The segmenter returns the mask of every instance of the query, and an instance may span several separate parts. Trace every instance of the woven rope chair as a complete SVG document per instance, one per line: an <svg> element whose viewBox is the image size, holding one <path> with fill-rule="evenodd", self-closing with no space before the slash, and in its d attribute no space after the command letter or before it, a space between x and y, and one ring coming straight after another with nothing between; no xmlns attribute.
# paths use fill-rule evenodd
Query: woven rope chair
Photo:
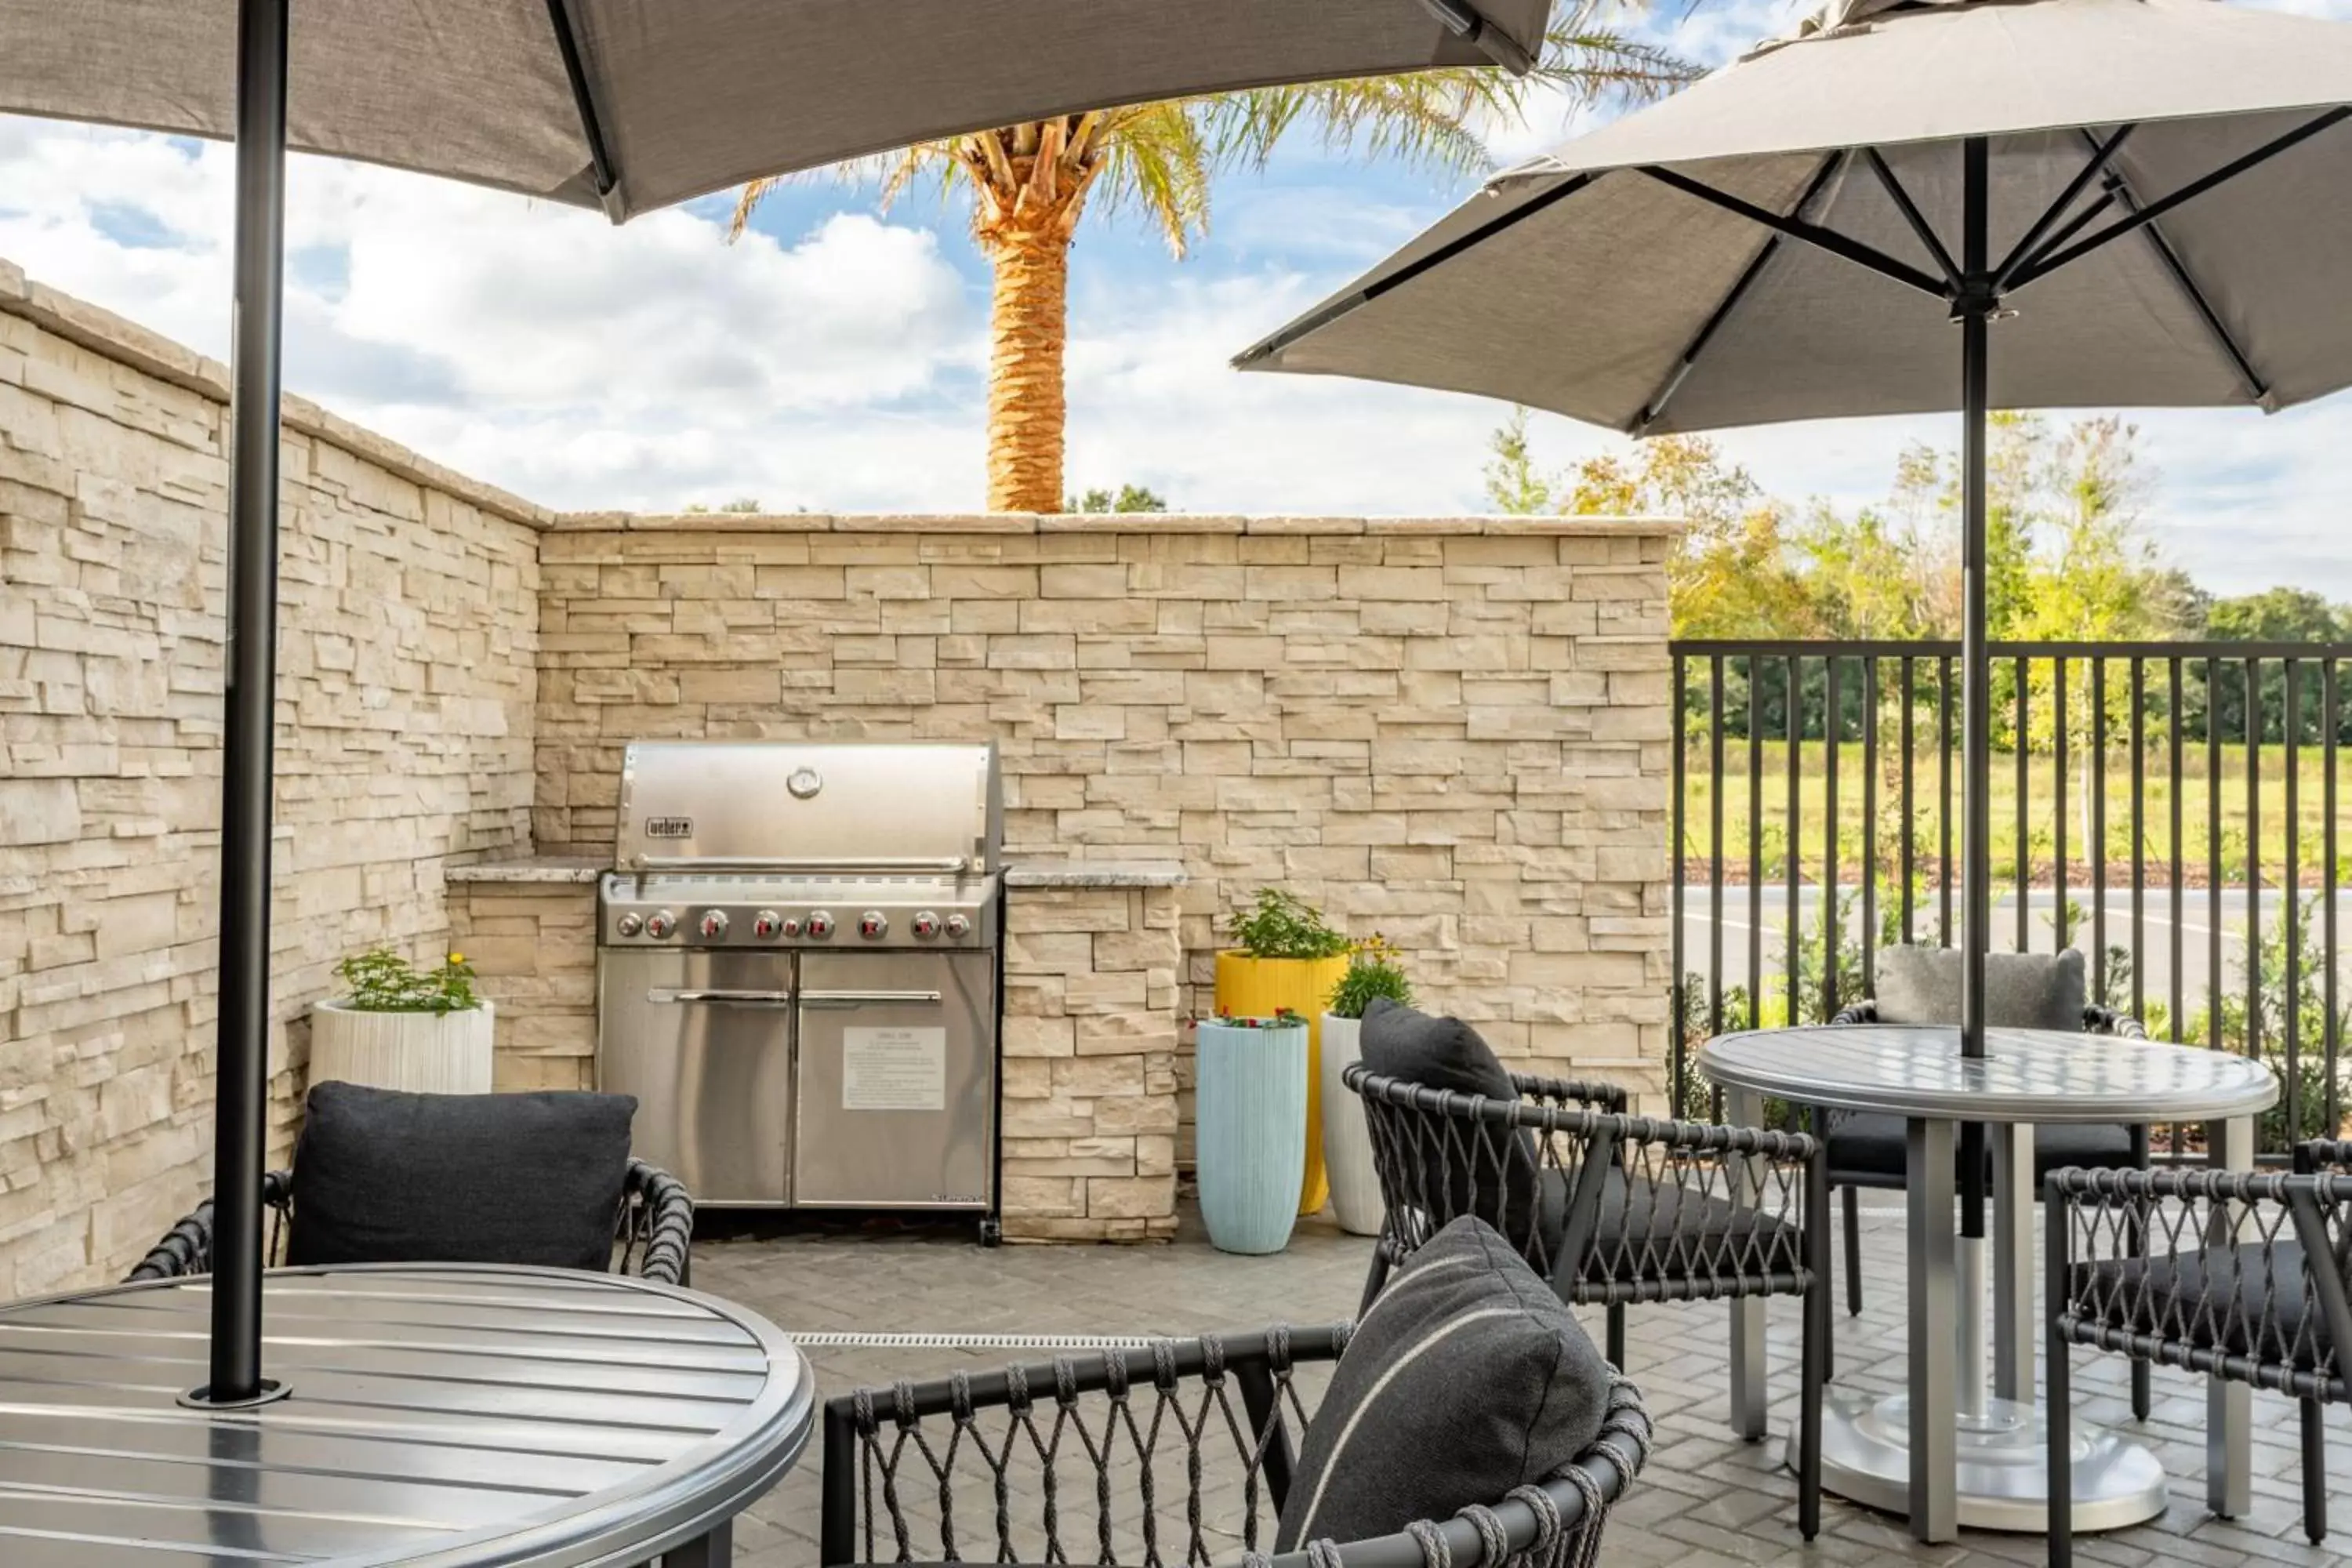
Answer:
<svg viewBox="0 0 2352 1568"><path fill-rule="evenodd" d="M1346 1327L1291 1331L1278 1326L1257 1334L1177 1341L913 1384L860 1389L830 1400L824 1408L820 1561L826 1568L855 1563L1092 1563L1190 1568L1236 1560L1258 1568L1583 1568L1594 1562L1608 1513L1647 1460L1652 1426L1637 1389L1621 1378L1612 1383L1603 1427L1592 1446L1558 1476L1465 1509L1450 1521L1418 1521L1395 1535L1352 1542L1314 1542L1276 1559L1267 1557L1308 1413L1295 1374L1301 1366L1336 1361L1348 1341Z"/></svg>
<svg viewBox="0 0 2352 1568"><path fill-rule="evenodd" d="M2327 1516L2322 1405L2347 1400L2344 1348L2352 1345L2352 1235L2346 1211L2352 1204L2352 1144L2307 1144L2297 1152L2297 1165L2324 1173L2291 1174L2202 1170L2060 1170L2047 1176L2049 1496L2067 1497L2071 1484L2070 1347L2083 1345L2285 1394L2300 1403L2305 1534L2315 1544L2324 1539ZM2072 1522L2062 1509L2053 1512L2049 1558L2053 1566L2072 1563Z"/></svg>
<svg viewBox="0 0 2352 1568"><path fill-rule="evenodd" d="M1827 1305L1816 1283L1826 1279L1826 1194L1820 1141L1807 1134L1654 1120L1622 1114L1622 1093L1559 1080L1517 1079L1524 1098L1506 1102L1379 1076L1360 1061L1346 1068L1342 1081L1362 1100L1387 1213L1363 1296L1368 1307L1396 1266L1454 1219L1471 1214L1500 1232L1570 1306L1603 1306L1609 1362L1623 1367L1626 1307L1633 1303L1793 1296L1804 1302L1800 1527L1808 1541L1818 1531L1820 1401L1827 1373Z"/></svg>
<svg viewBox="0 0 2352 1568"><path fill-rule="evenodd" d="M689 1247L694 1223L694 1201L682 1183L663 1170L634 1159L629 1162L621 1204L615 1216L613 1272L632 1274L654 1281L684 1286L690 1283ZM208 1199L168 1231L126 1278L134 1281L209 1274L213 1266L215 1205ZM264 1174L263 1199L267 1212L265 1263L273 1267L284 1261L286 1236L292 1211L291 1173L276 1170Z"/></svg>

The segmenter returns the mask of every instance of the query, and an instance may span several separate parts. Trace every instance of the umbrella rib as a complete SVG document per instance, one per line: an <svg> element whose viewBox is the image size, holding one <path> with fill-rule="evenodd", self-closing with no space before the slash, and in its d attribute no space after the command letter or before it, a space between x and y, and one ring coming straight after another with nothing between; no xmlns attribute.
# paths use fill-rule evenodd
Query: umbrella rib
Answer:
<svg viewBox="0 0 2352 1568"><path fill-rule="evenodd" d="M613 222L622 221L616 179L567 5L567 0L546 0L546 6L589 153L595 191Z"/></svg>
<svg viewBox="0 0 2352 1568"><path fill-rule="evenodd" d="M1663 184L1792 238L1803 241L1939 300L1950 300L1951 292L1940 279L1837 231L1795 218L1786 217L1664 166L1640 165L1640 172Z"/></svg>
<svg viewBox="0 0 2352 1568"><path fill-rule="evenodd" d="M1232 363L1243 369L1278 354L1311 334L1591 184L1598 174L1589 172L1574 175L1506 213L1434 249L1352 295L1333 301L1244 352Z"/></svg>
<svg viewBox="0 0 2352 1568"><path fill-rule="evenodd" d="M2153 223L2158 217L2266 162L2295 145L2352 116L2352 106L2339 106L2325 112L2160 198L2055 254L2036 259L2011 284L2019 287L2054 271L2122 236Z"/></svg>
<svg viewBox="0 0 2352 1568"><path fill-rule="evenodd" d="M1961 289L1963 280L1958 268L1936 232L1875 147L1864 148L1863 153L1878 180L1946 279L1948 289L1955 294Z"/></svg>
<svg viewBox="0 0 2352 1568"><path fill-rule="evenodd" d="M2265 403L2271 395L2268 384L2257 371L2158 223L2151 221L2143 229L2156 256L2203 321L2237 372L2254 402ZM2141 209L2126 176L2119 170L2109 173L2106 183L2111 195L2128 215Z"/></svg>
<svg viewBox="0 0 2352 1568"><path fill-rule="evenodd" d="M2103 143L2091 137L2086 130L2081 132L2093 153L2057 197L2026 232L1995 272L1990 290L1997 296L2007 289L2013 278L2035 258L2055 225L2101 172L2105 170L2137 126L2126 122ZM2078 216L2063 236L2051 239L2051 245L2060 245L2109 203L2104 200ZM2115 186L2111 182L2107 191L2111 200Z"/></svg>
<svg viewBox="0 0 2352 1568"><path fill-rule="evenodd" d="M1528 49L1486 16L1468 0L1420 0L1423 7L1436 16L1448 32L1469 42L1515 76L1526 76L1537 63Z"/></svg>
<svg viewBox="0 0 2352 1568"><path fill-rule="evenodd" d="M1701 353L1752 287L1779 249L1782 236L1769 235L1761 247L1688 343L1662 385L1637 416L1631 433L1645 437L1696 365ZM1805 218L1817 199L1843 167L1848 155L1843 149L1826 157L1793 210L1795 216Z"/></svg>

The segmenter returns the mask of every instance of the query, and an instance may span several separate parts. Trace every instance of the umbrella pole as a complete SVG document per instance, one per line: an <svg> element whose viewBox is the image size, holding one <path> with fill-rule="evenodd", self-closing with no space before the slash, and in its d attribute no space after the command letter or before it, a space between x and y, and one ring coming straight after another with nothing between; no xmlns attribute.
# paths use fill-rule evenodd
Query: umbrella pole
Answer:
<svg viewBox="0 0 2352 1568"><path fill-rule="evenodd" d="M187 1399L209 1406L248 1405L284 1396L285 1388L262 1377L262 1185L268 1079L270 838L272 811L284 195L289 0L240 0L237 53L236 187L222 834L212 1316L209 1382Z"/></svg>
<svg viewBox="0 0 2352 1568"><path fill-rule="evenodd" d="M1962 496L1964 816L1964 917L1961 1000L1961 1047L1964 1058L1985 1055L1985 973L1990 931L1990 667L1986 650L1988 611L1987 587L1989 384L1988 323L1993 308L1989 256L1989 144L1985 138L1969 138L1963 143L1962 287L1955 305L1962 337ZM1973 1306L1983 1301L1986 1257L1986 1135L1982 1122L1964 1122L1960 1127L1961 1215L1959 1255L1961 1300ZM1963 1413L1982 1414L1986 1394L1984 1333L1977 1310L1964 1310L1958 1390Z"/></svg>

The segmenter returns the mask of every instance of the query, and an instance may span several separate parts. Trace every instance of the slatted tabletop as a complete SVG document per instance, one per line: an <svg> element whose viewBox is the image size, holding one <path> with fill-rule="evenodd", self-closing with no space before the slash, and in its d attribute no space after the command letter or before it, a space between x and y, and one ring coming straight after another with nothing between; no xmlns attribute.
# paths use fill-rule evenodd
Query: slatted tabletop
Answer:
<svg viewBox="0 0 2352 1568"><path fill-rule="evenodd" d="M2260 1061L2205 1048L2087 1033L1998 1028L1986 1030L1986 1057L1970 1060L1960 1056L1958 1029L1948 1026L1853 1025L1730 1033L1706 1041L1698 1054L1699 1072L1717 1084L1806 1103L1908 1116L2022 1122L2113 1122L2222 1119L2254 1114L2276 1102L2280 1090L2276 1076Z"/></svg>
<svg viewBox="0 0 2352 1568"><path fill-rule="evenodd" d="M814 1389L802 1353L764 1320L716 1300L628 1278L520 1268L401 1267L272 1271L265 1288L265 1373L292 1388L287 1400L236 1414L185 1409L177 1397L205 1378L211 1293L204 1278L121 1287L0 1308L0 1563L9 1568L233 1568L279 1563L459 1568L639 1561L709 1531L769 1489L797 1458L811 1428Z"/></svg>

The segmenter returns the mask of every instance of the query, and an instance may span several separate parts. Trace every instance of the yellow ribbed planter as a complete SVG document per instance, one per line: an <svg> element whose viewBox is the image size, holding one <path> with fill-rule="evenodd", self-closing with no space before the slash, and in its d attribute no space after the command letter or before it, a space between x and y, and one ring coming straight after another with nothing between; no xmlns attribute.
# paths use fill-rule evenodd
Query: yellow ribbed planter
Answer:
<svg viewBox="0 0 2352 1568"><path fill-rule="evenodd" d="M1215 1005L1217 1012L1241 1016L1270 1016L1285 1007L1301 1016L1307 1024L1308 1054L1306 1143L1307 1156L1298 1211L1301 1215L1318 1214L1328 1199L1328 1187L1322 1152L1320 1069L1320 1019L1332 989L1346 973L1350 959L1344 954L1324 959L1257 959L1232 950L1216 955Z"/></svg>

